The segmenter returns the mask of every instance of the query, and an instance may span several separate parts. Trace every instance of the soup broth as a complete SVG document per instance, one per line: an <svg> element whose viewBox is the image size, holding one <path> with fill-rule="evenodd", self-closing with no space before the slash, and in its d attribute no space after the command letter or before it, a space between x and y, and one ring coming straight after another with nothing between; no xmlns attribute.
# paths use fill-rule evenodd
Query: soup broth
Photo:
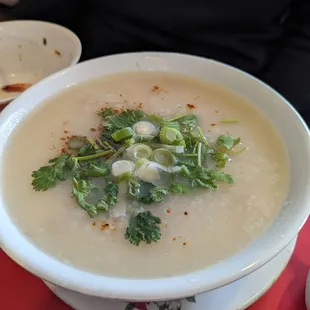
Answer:
<svg viewBox="0 0 310 310"><path fill-rule="evenodd" d="M10 214L20 229L38 248L64 262L77 268L99 274L121 277L140 278L163 277L186 273L205 268L241 250L266 230L275 219L286 198L289 181L289 167L284 145L271 124L251 103L241 96L219 85L198 80L185 76L161 72L132 72L107 76L68 88L58 95L48 100L33 111L15 129L4 152L4 170L2 176L2 194ZM63 151L65 137L69 135L96 135L100 117L95 113L104 107L121 108L139 108L147 113L169 115L191 112L199 116L202 129L210 141L223 133L241 138L240 153L232 158L224 170L234 176L235 184L220 184L217 190L194 190L187 194L171 194L162 203L150 205L146 208L161 219L162 238L158 243L133 245L124 239L126 220L110 221L107 228L104 214L92 219L71 198L71 182L66 181L45 192L35 192L32 187L32 172ZM118 213L126 202L122 198L116 208ZM238 121L221 121L225 119L234 119Z"/></svg>

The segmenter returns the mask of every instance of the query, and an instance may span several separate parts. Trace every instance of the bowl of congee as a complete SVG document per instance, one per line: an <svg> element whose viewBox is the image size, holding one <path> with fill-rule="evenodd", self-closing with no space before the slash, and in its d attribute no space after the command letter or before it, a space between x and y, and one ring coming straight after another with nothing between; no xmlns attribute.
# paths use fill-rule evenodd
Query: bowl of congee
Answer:
<svg viewBox="0 0 310 310"><path fill-rule="evenodd" d="M56 285L88 295L133 301L152 301L187 297L222 286L253 272L273 258L295 238L310 212L310 153L309 132L307 126L291 105L275 91L255 78L237 69L208 59L174 53L132 53L104 57L85 62L47 78L25 92L0 114L0 148L1 190L0 203L0 235L1 247L13 260L38 277Z"/></svg>

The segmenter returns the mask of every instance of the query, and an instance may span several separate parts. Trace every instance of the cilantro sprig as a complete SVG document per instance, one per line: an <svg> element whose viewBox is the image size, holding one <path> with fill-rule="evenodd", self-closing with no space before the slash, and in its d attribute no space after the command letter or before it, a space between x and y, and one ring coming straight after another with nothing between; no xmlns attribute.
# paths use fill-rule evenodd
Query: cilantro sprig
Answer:
<svg viewBox="0 0 310 310"><path fill-rule="evenodd" d="M159 217L155 217L150 211L144 211L137 214L137 215L133 214L130 218L128 227L126 228L125 239L129 240L130 243L137 246L142 242L149 244L153 242L159 242L161 235L159 224L161 224L161 220Z"/></svg>

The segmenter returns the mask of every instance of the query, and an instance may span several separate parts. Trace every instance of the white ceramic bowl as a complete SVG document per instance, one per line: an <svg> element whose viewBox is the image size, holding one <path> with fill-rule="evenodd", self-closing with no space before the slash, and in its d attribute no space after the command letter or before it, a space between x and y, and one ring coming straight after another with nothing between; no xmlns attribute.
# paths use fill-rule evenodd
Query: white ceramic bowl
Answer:
<svg viewBox="0 0 310 310"><path fill-rule="evenodd" d="M0 237L1 245L6 253L24 268L38 276L53 283L85 294L129 300L163 300L183 297L210 290L233 281L252 272L267 262L283 249L295 237L309 215L310 205L310 147L309 132L304 122L288 102L273 90L253 77L241 71L214 61L186 55L165 53L133 53L100 58L86 62L65 70L42 81L28 90L4 110L0 117L0 150L3 150L15 126L37 106L43 103L45 99L58 93L66 88L103 75L126 71L149 70L158 70L183 73L203 79L215 81L245 96L270 118L285 142L291 165L291 183L288 198L279 215L269 230L248 247L235 255L226 259L207 269L183 275L160 279L151 279L147 280L106 277L78 270L48 256L33 245L29 241L18 229L12 221L4 207L5 202L1 198L1 186L0 190ZM0 174L3 163L3 158L0 152Z"/></svg>
<svg viewBox="0 0 310 310"><path fill-rule="evenodd" d="M81 54L81 44L77 36L69 30L61 26L45 22L35 21L12 21L0 23L0 97L0 104L4 104L14 99L20 93L14 92L6 92L2 90L2 86L18 83L34 84L45 77L72 65L77 63Z"/></svg>

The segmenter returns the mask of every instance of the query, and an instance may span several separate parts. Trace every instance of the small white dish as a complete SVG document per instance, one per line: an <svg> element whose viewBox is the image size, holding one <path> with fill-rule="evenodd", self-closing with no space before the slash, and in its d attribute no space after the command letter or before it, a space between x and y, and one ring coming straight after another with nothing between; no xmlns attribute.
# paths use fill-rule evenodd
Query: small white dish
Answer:
<svg viewBox="0 0 310 310"><path fill-rule="evenodd" d="M178 300L167 302L151 303L146 305L147 310L158 310L162 309L175 310L240 310L245 309L256 301L268 290L281 274L292 256L296 243L296 237L291 243L274 258L269 262L256 271L245 277L225 286L197 296L195 303L184 300ZM76 310L125 310L129 309L136 310L139 308L132 308L133 303L129 304L123 301L111 300L88 296L46 283L46 284L54 293L58 297ZM164 308L164 303L167 306Z"/></svg>
<svg viewBox="0 0 310 310"><path fill-rule="evenodd" d="M13 88L18 88L22 89L24 85L15 85L18 84L28 84L27 87L50 75L60 70L75 64L78 62L81 54L81 43L77 36L69 30L61 26L45 22L35 21L11 21L0 23L0 105L7 103L16 98L21 92L13 92ZM6 91L2 88L7 86L12 91Z"/></svg>

